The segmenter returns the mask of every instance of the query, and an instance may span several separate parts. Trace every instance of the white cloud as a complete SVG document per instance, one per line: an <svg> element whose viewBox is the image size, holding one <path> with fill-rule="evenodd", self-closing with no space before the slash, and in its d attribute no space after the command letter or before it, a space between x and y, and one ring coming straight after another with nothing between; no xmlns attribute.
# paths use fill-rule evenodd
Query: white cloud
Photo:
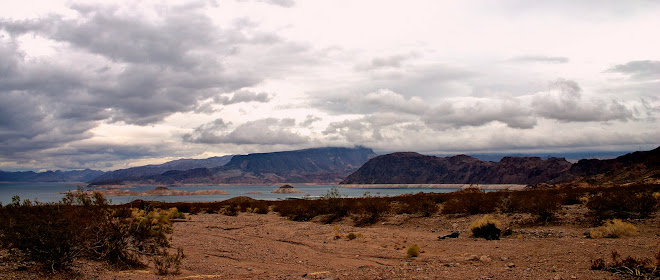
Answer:
<svg viewBox="0 0 660 280"><path fill-rule="evenodd" d="M109 3L101 1L26 1L5 4L0 14L0 168L49 168L61 163L62 168L116 166L122 161L140 162L183 156L270 151L328 145L366 145L382 151L420 151L618 149L658 146L660 99L657 93L659 83L660 39L652 31L660 22L658 1L557 1L531 4L519 1L466 1L454 2L425 0L409 2L365 0L307 1L279 0L193 1L181 5L148 0ZM159 137L146 137L147 131Z"/></svg>

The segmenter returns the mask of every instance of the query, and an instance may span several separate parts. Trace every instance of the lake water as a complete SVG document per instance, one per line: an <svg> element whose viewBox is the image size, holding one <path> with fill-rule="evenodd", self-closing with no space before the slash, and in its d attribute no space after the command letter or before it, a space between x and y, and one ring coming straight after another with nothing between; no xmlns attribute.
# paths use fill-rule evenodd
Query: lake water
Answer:
<svg viewBox="0 0 660 280"><path fill-rule="evenodd" d="M195 186L169 187L170 189L183 190L191 192L199 190L225 190L228 195L191 195L169 196L107 196L113 204L120 204L129 202L137 199L170 202L203 202L220 201L239 196L248 196L255 199L266 200L277 200L291 198L300 198L306 196L317 197L327 194L330 189L339 185L328 185L300 186L294 185L294 187L303 192L292 194L274 194L270 192L279 186ZM73 183L0 183L0 202L4 205L10 203L13 196L18 195L22 200L27 199L42 202L58 202L64 197L63 192L77 189L77 185ZM442 193L456 191L457 188L383 188L362 188L358 189L346 188L338 188L340 195L348 197L357 197L362 196L366 193L372 196L394 196L402 194L412 194L422 192L431 193L429 192ZM154 186L136 186L128 190L135 192L142 192L154 189ZM260 194L246 194L249 192L260 192Z"/></svg>

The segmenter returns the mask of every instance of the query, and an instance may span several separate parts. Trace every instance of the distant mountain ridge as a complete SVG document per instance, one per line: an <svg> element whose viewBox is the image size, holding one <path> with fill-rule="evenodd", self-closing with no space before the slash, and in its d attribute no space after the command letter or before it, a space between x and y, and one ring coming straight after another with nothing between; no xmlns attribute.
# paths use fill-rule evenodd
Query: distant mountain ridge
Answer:
<svg viewBox="0 0 660 280"><path fill-rule="evenodd" d="M235 156L225 166L213 168L201 168L184 171L169 171L162 174L149 177L150 182L169 184L188 184L197 183L220 184L234 184L241 183L248 184L295 183L337 183L349 174L356 170L371 158L376 155L372 149L363 147L348 148L340 147L328 147L268 153L257 153L245 155Z"/></svg>
<svg viewBox="0 0 660 280"><path fill-rule="evenodd" d="M589 159L583 159L572 165L569 171L550 183L571 181L574 182L584 182L601 185L606 184L648 183L660 183L660 146L650 151L639 151L620 156L616 158L607 160Z"/></svg>
<svg viewBox="0 0 660 280"><path fill-rule="evenodd" d="M90 182L93 184L98 184L111 183L123 181L138 181L150 176L161 174L165 172L174 170L178 171L182 171L200 168L210 168L222 166L228 163L234 155L227 155L229 156L214 157L203 159L182 159L170 161L162 164L141 166L117 170L108 172L95 178Z"/></svg>
<svg viewBox="0 0 660 280"><path fill-rule="evenodd" d="M60 171L61 170L40 172L39 173L31 171L17 172L12 172L0 171L0 182L88 182L93 179L104 174L105 172L97 170L84 169L86 170Z"/></svg>
<svg viewBox="0 0 660 280"><path fill-rule="evenodd" d="M538 157L504 157L498 162L482 161L466 155L458 155L450 157L442 157L428 156L410 152L404 152L379 156L372 159L355 172L347 177L341 184L534 184L548 181L557 177L569 170L572 164L562 158L551 158L545 161Z"/></svg>
<svg viewBox="0 0 660 280"><path fill-rule="evenodd" d="M482 161L470 156L462 155L447 157L438 157L409 152L395 153L379 156L372 159L355 172L347 177L341 184L525 184L579 182L586 182L594 184L648 182L655 183L660 182L660 147L650 151L643 151L630 153L613 159L604 160L594 159L583 159L574 164L567 161L563 158L549 158L545 161L539 157L504 157L498 162Z"/></svg>

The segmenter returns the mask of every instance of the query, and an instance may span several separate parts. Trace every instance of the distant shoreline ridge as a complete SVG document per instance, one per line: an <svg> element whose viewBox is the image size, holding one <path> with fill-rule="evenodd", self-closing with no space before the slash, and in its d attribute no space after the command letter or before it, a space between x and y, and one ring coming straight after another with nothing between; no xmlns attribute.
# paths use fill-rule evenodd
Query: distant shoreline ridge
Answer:
<svg viewBox="0 0 660 280"><path fill-rule="evenodd" d="M375 189L390 188L426 188L433 189L431 188L446 189L458 189L475 188L489 190L520 190L524 189L528 185L524 184L340 184L339 186L342 188Z"/></svg>

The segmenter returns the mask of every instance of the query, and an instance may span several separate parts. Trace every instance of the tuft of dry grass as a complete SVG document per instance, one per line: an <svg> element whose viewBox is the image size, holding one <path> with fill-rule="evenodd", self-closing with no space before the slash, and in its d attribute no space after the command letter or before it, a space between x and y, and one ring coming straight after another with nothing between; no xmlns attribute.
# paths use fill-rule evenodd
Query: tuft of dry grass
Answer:
<svg viewBox="0 0 660 280"><path fill-rule="evenodd" d="M501 232L500 227L500 222L494 218L490 215L486 215L476 220L471 223L470 228L473 234L473 236L479 238L479 237L483 238L487 240L499 240Z"/></svg>
<svg viewBox="0 0 660 280"><path fill-rule="evenodd" d="M590 238L618 238L626 236L631 236L637 234L637 228L632 224L622 221L618 219L614 219L605 221L603 225L594 229L590 230Z"/></svg>
<svg viewBox="0 0 660 280"><path fill-rule="evenodd" d="M409 258L418 257L420 253L421 248L417 245L411 245L407 250L407 257Z"/></svg>

